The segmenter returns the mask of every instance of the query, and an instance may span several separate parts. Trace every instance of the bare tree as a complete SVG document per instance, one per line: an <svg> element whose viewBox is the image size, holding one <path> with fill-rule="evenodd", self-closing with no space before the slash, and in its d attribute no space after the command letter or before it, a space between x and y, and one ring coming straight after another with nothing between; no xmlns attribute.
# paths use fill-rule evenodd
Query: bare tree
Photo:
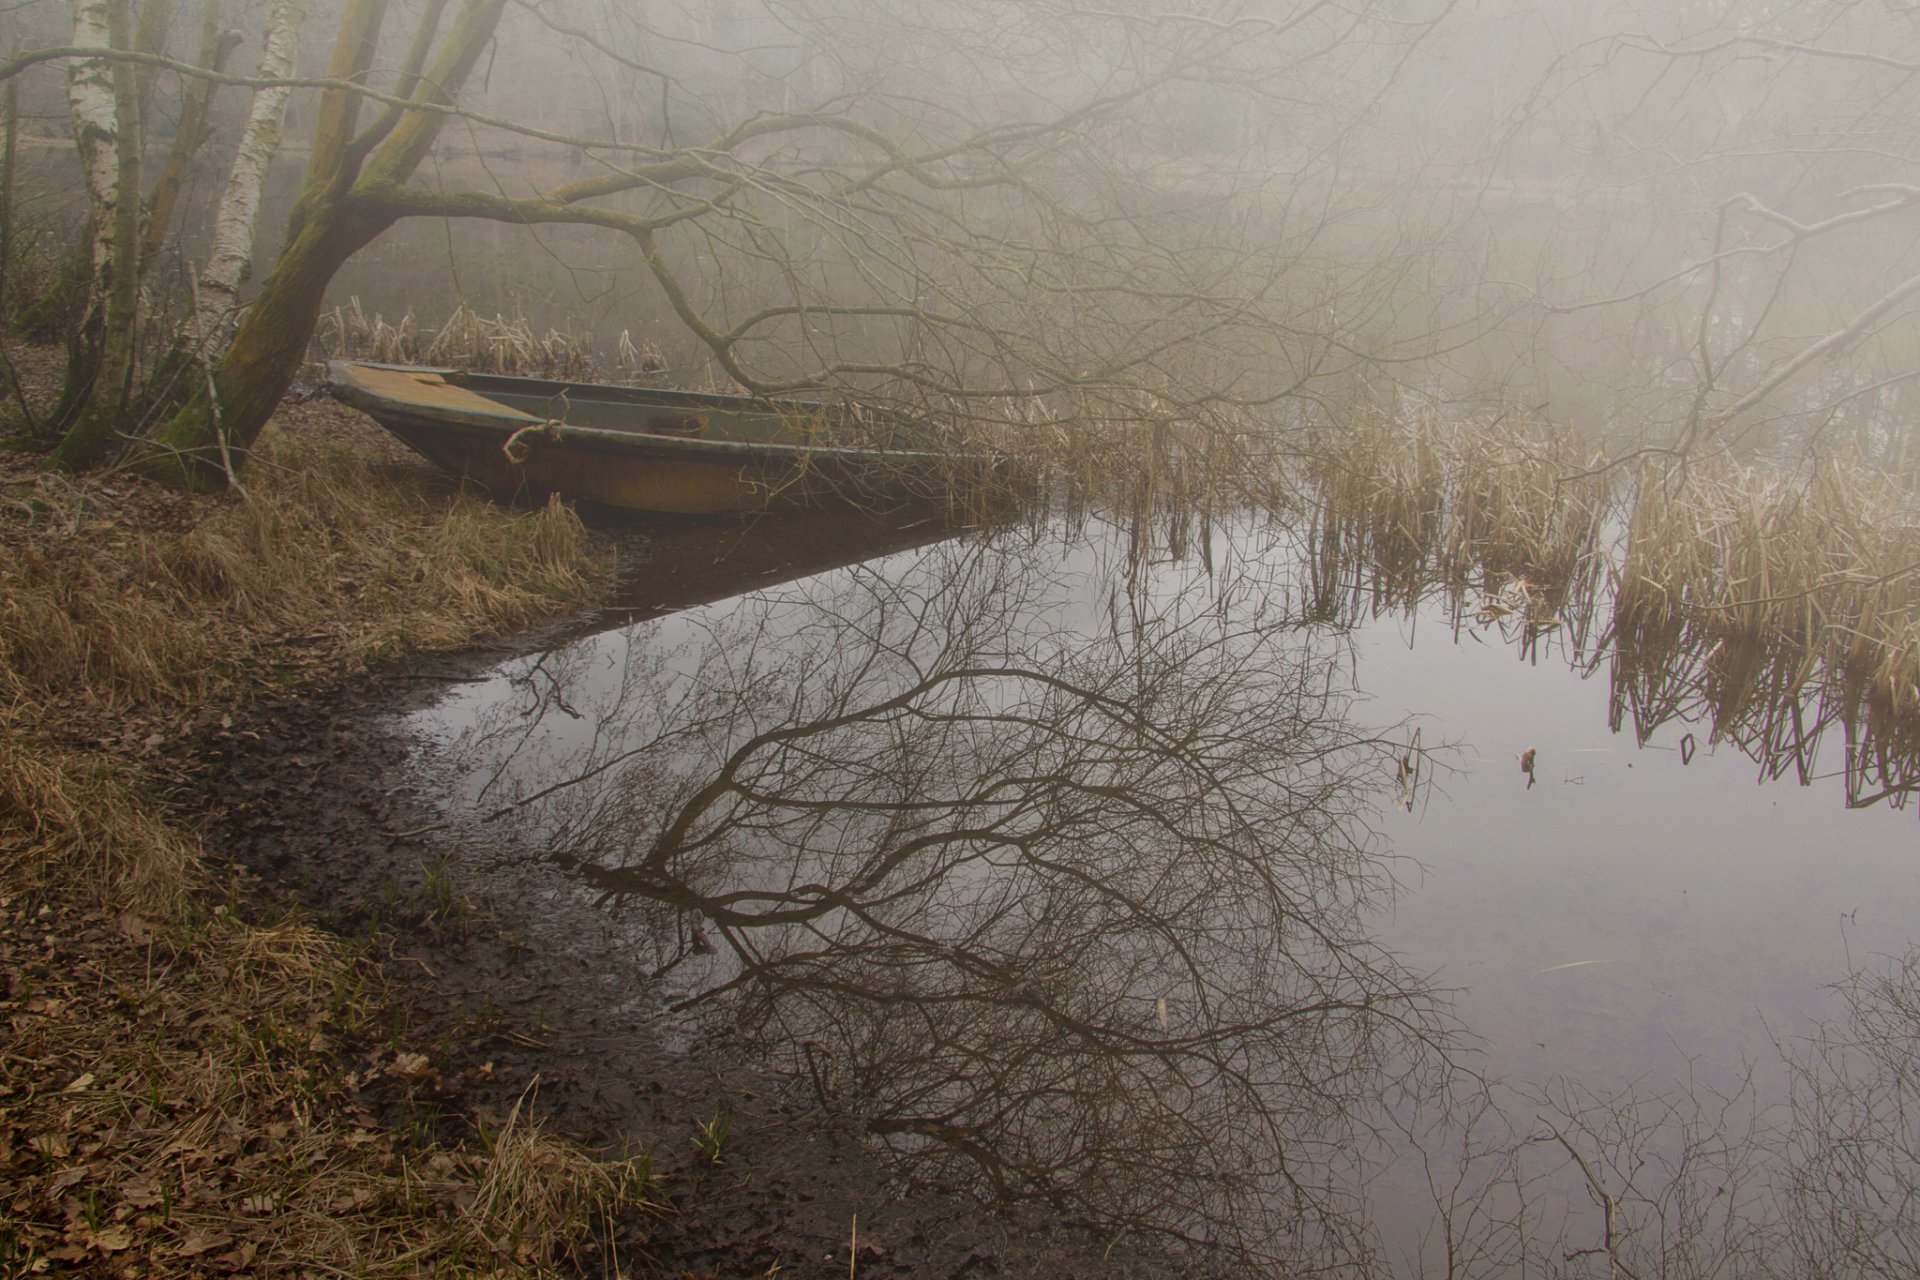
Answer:
<svg viewBox="0 0 1920 1280"><path fill-rule="evenodd" d="M1391 258L1355 264L1364 219L1339 228L1328 207L1360 198L1337 158L1411 48L1450 5L1396 18L1311 3L1256 4L1225 0L1188 12L1059 3L928 5L908 0L776 7L728 18L728 46L712 14L611 10L571 2L428 4L412 32L387 32L384 5L347 4L324 77L235 77L138 51L97 54L267 91L299 83L322 91L307 175L283 247L203 391L156 435L149 465L198 484L225 483L223 455L243 452L300 364L328 281L354 253L404 218L463 218L600 229L632 248L669 310L726 377L755 392L855 393L1021 428L1097 418L1121 423L1258 403L1328 383L1363 360L1369 328L1413 278L1402 227L1390 232ZM516 85L488 51L506 33L536 84ZM77 53L71 47L24 54L10 69ZM580 85L587 104L553 100L555 84ZM487 156L507 150L514 166L490 174ZM541 107L487 109L494 97ZM485 60L485 90L467 83Z"/></svg>
<svg viewBox="0 0 1920 1280"><path fill-rule="evenodd" d="M1908 7L1855 0L1827 4L1681 5L1643 12L1627 6L1554 9L1559 56L1513 114L1501 169L1540 189L1550 180L1561 233L1540 255L1542 330L1532 349L1542 363L1576 363L1585 382L1615 387L1612 428L1684 454L1706 445L1770 451L1785 462L1850 448L1893 463L1903 458L1920 372L1920 333L1913 324L1920 279L1910 264L1911 222L1920 191L1911 181L1920 21Z"/></svg>

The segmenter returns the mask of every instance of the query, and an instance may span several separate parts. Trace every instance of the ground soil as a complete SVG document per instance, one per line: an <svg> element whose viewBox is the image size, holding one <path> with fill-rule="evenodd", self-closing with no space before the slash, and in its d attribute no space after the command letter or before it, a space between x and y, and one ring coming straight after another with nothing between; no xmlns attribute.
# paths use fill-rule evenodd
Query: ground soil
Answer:
<svg viewBox="0 0 1920 1280"><path fill-rule="evenodd" d="M416 662L255 708L245 719L204 730L194 745L188 808L201 814L209 847L281 904L296 904L329 928L367 939L392 992L403 1041L429 1053L449 1128L498 1120L531 1087L547 1125L601 1153L649 1152L669 1212L647 1231L646 1259L618 1259L618 1267L674 1276L846 1276L857 1214L859 1276L1149 1276L1194 1272L1202 1261L1071 1230L1032 1212L1001 1211L948 1195L895 1188L862 1145L852 1117L823 1112L796 1083L758 1068L725 1042L701 1041L689 1051L673 1050L632 1011L653 1007L648 967L627 955L611 922L539 860L480 857L452 845L421 785L402 781L410 746L397 718L515 651L541 648L569 624L564 621L511 645ZM732 1117L720 1164L708 1163L696 1142L703 1123Z"/></svg>

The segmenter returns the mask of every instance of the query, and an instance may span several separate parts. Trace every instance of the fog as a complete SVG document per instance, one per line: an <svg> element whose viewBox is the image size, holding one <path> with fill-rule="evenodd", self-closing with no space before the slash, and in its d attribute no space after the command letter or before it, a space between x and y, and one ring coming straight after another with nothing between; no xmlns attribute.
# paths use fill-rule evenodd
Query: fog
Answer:
<svg viewBox="0 0 1920 1280"><path fill-rule="evenodd" d="M878 403L1014 437L1122 442L1072 457L1095 470L1161 427L1204 457L1215 492L1147 535L1153 491L1107 526L1083 508L1033 519L1023 556L1047 565L1077 519L1111 535L1115 565L1092 590L1120 638L1119 607L1172 561L1166 664L1213 714L1236 692L1219 739L1263 762L1312 739L1247 672L1324 688L1341 663L1287 648L1316 626L1342 638L1392 594L1367 577L1426 562L1443 506L1474 509L1444 570L1455 635L1524 610L1529 642L1557 632L1586 676L1640 648L1669 659L1619 667L1609 734L1682 730L1749 641L1774 701L1727 695L1703 737L1771 741L1813 688L1846 738L1846 799L1909 791L1910 755L1854 751L1863 705L1884 742L1919 704L1909 520L1920 469L1920 7L1893 0L1360 0L683 0L394 0L315 0L306 9L286 126L264 189L248 297L318 240L348 244L311 290L415 357L454 311L518 316L594 356L607 377ZM138 9L143 183L150 200L174 156L185 174L180 205L141 264L139 313L150 350L188 308L209 255L268 26L298 9L286 0L148 0ZM0 0L0 49L15 59L0 310L9 314L88 249L88 198L61 59L31 55L72 39L75 4ZM1099 666L1101 625L1045 645L1005 636L1013 587L962 596L963 572L932 556L909 610L874 576L874 611L909 628L875 650L919 677L920 645L958 643L951 612L968 600L991 657ZM826 631L820 646L719 694L709 753L724 760L740 727L803 712L834 731L873 694L857 640ZM1247 588L1248 622L1204 595L1256 538L1247 495L1274 473L1324 484L1285 512L1318 535L1316 607L1282 615L1271 582ZM1634 1171L1661 1123L1587 1101L1567 1084L1574 1221L1599 1185L1574 1140ZM659 900L708 920L739 848L719 842ZM188 89L223 30L237 37L203 142L189 136ZM828 868L873 842L801 796L789 806ZM1339 770L1362 791L1397 771L1411 813L1420 740L1395 728L1390 753ZM927 707L919 758L970 781L953 707ZM1241 626L1283 656L1242 664L1183 647L1213 624ZM1519 1155L1545 1143L1524 1118L1460 1162L1500 1163L1523 1200ZM1867 1040L1867 1056L1911 1091L1911 1010ZM1881 1179L1915 1204L1911 1126L1903 1112L1874 1133L1895 1164ZM1737 558L1729 529L1803 552L1795 585ZM1825 1196L1858 1190L1839 1140L1801 1158ZM1606 630L1601 586L1642 593L1644 635ZM622 851L660 797L637 788L599 843ZM1004 1021L996 1005L966 1045L968 1082L991 1067ZM1613 1200L1602 1245L1563 1255L1567 1275L1615 1273ZM478 60L448 72L456 103L431 101L439 57L477 29ZM1372 809L1301 865L1373 851ZM875 735L858 785L895 787L894 740ZM1543 566L1558 536L1595 639ZM775 647L770 626L716 649L715 672ZM1745 1200L1688 1218L1687 1248L1747 1213ZM1503 1223L1516 1259L1546 1258L1522 1205ZM1135 873L1131 810L1114 820L1116 868ZM1853 975L1855 1016L1903 996ZM1241 999L1236 953L1194 967ZM1149 669L1121 644L1093 687ZM1803 1247L1836 1257L1879 1228L1871 1224ZM1161 883L1207 878L1177 844ZM1692 577L1659 575L1656 525ZM1207 1131L1190 1149L1228 1164L1243 1154ZM1643 1241L1670 1220L1661 1199L1636 1209ZM896 1010L848 1021L877 1046ZM1815 1103L1879 1104L1824 1081ZM1152 709L1112 718L1117 740L1144 730ZM1008 716L984 693L979 747ZM1097 964L1061 989L1077 999L1105 979ZM1232 491L1219 474L1284 461ZM1248 866L1273 876L1255 820ZM1306 914L1362 914L1337 895ZM1084 961L1084 938L1064 934L1059 956ZM1241 1209L1193 1204L1231 1227ZM1076 726L1061 741L1112 749ZM312 355L344 339L323 322ZM888 791L872 812L914 809ZM1494 444L1448 430L1471 419Z"/></svg>
<svg viewBox="0 0 1920 1280"><path fill-rule="evenodd" d="M618 227L412 216L363 251L335 279L329 300L432 326L459 302L571 330L610 352L621 334L657 344L681 382L815 380L982 407L1012 393L1038 403L1090 396L1109 410L1137 391L1192 405L1246 404L1282 421L1395 398L1519 409L1633 445L1730 448L1787 462L1847 449L1891 465L1904 459L1915 372L1913 127L1920 16L1888 4L1417 2L1342 8L1306 3L1113 4L848 2L617 5L564 0L509 7L461 105L412 185L517 198L596 179L617 190L593 203L668 222L659 227L657 270ZM23 215L53 242L72 233L78 206L58 75L41 67L23 77ZM271 264L304 166L316 103L296 92L261 223L258 261ZM186 261L203 241L246 93L220 94L179 240ZM422 10L405 3L389 14L369 79L391 84ZM17 48L63 39L64 8L41 0L8 14ZM300 72L324 74L339 4L309 11ZM153 76L149 148L156 168L180 77ZM266 5L227 14L242 39L229 70L250 70ZM687 310L730 338L731 370L661 288L664 272ZM685 179L619 181L637 165L671 155L689 161ZM187 60L199 25L179 8L164 50Z"/></svg>

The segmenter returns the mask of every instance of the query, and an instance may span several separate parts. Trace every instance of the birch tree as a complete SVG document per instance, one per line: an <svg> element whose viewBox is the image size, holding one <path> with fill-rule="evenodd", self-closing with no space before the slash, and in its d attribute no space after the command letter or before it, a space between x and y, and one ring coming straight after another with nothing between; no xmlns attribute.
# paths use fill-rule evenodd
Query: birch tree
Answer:
<svg viewBox="0 0 1920 1280"><path fill-rule="evenodd" d="M91 288L78 330L73 339L64 410L56 417L73 422L51 457L55 464L75 469L96 463L111 450L126 411L134 364L139 282L138 253L140 234L140 128L136 70L131 62L103 57L75 60L68 75L68 96L90 209L88 250ZM75 45L88 48L130 50L132 25L130 0L75 0Z"/></svg>
<svg viewBox="0 0 1920 1280"><path fill-rule="evenodd" d="M205 270L199 278L189 337L199 355L218 350L236 312L240 288L250 272L262 190L268 169L279 149L286 106L292 89L285 81L292 73L308 0L277 0L270 14L258 78L274 83L256 90L218 211Z"/></svg>
<svg viewBox="0 0 1920 1280"><path fill-rule="evenodd" d="M855 395L965 417L1023 424L1085 410L1112 419L1269 401L1355 361L1356 336L1328 318L1327 296L1365 275L1304 267L1322 256L1342 134L1368 106L1345 101L1357 79L1377 83L1450 6L1390 20L1315 4L1209 4L1192 13L1089 9L1063 3L768 7L766 46L717 54L714 37L683 39L711 63L685 75L661 68L671 39L645 15L554 1L511 12L517 48L542 41L587 70L568 81L596 83L642 106L598 135L531 126L467 101L468 80L510 12L502 0L454 0L427 7L388 86L324 90L307 175L283 249L202 394L158 432L146 460L153 472L190 485L224 485L224 459L249 446L303 360L328 281L351 256L404 218L435 218L599 228L631 248L674 320L699 343L720 375L757 394ZM420 181L421 166L455 120L465 145L559 149L585 159L588 175L560 182L499 178L489 187ZM1181 148L1168 123L1193 115L1198 85L1265 147L1281 132L1312 139L1283 158L1240 140L1215 153ZM347 5L327 82L367 84L386 14L378 5ZM1363 318L1400 284L1394 265L1356 286L1342 311ZM370 98L382 109L368 125L357 118ZM691 84L725 86L702 99Z"/></svg>

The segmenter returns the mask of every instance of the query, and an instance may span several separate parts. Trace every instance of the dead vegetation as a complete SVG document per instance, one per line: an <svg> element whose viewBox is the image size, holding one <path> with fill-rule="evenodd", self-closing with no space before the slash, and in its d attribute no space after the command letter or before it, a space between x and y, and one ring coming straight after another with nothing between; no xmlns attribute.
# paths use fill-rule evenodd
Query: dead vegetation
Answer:
<svg viewBox="0 0 1920 1280"><path fill-rule="evenodd" d="M156 800L181 733L259 690L326 678L401 650L453 646L583 600L599 575L583 529L565 507L518 515L462 494L396 458L371 430L334 406L301 406L257 454L244 498L187 498L123 477L78 482L41 472L28 458L0 456L0 1179L0 1271L6 1274L455 1276L547 1273L590 1243L605 1265L613 1215L644 1211L651 1180L644 1161L593 1161L545 1133L522 1105L498 1129L449 1145L390 1126L394 1100L441 1108L432 1060L382 1037L369 966L344 942L294 919L245 924L245 897L207 870L201 845Z"/></svg>
<svg viewBox="0 0 1920 1280"><path fill-rule="evenodd" d="M1510 416L1474 420L1405 411L1361 415L1313 444L1301 476L1312 519L1309 602L1319 617L1353 619L1364 609L1407 608L1435 588L1453 593L1457 610L1489 622L1513 617L1530 631L1567 627L1589 668L1612 662L1616 728L1630 719L1643 740L1663 723L1702 720L1740 744L1768 769L1809 771L1824 726L1846 733L1849 797L1861 803L1904 795L1920 768L1913 761L1920 738L1920 522L1909 490L1842 455L1800 476L1715 459L1650 458L1623 472L1570 434Z"/></svg>
<svg viewBox="0 0 1920 1280"><path fill-rule="evenodd" d="M0 526L10 554L0 573L0 690L12 697L69 694L111 710L162 699L200 699L319 662L348 669L405 650L449 647L480 633L511 627L585 597L591 576L584 532L571 511L556 504L525 518L418 475L395 484L391 453L366 428L341 426L351 417L332 405L312 405L304 429L267 434L253 460L246 500L205 504L189 522L174 515L128 520L152 503L152 491L134 480L78 481L49 472L16 472L0 495Z"/></svg>
<svg viewBox="0 0 1920 1280"><path fill-rule="evenodd" d="M511 316L498 312L490 319L461 302L440 326L424 331L410 308L393 324L379 313L368 317L357 296L344 305L322 314L315 344L326 358L353 358L387 363L439 365L486 373L549 378L564 381L592 380L603 376L591 332L549 328L542 334L517 308ZM635 344L629 333L623 332L617 345L615 371L621 375L652 377L664 370L665 362L655 343Z"/></svg>
<svg viewBox="0 0 1920 1280"><path fill-rule="evenodd" d="M1601 534L1613 503L1614 484L1599 455L1569 430L1548 427L1517 415L1449 419L1432 410L1362 411L1312 442L1302 471L1307 501L1312 513L1316 594L1322 612L1356 603L1360 581L1346 566L1364 564L1375 591L1396 606L1410 604L1433 585L1473 586L1489 601L1520 601L1540 622L1557 615L1571 601L1590 596L1606 557Z"/></svg>
<svg viewBox="0 0 1920 1280"><path fill-rule="evenodd" d="M405 1139L374 1115L373 1094L430 1105L439 1081L425 1057L381 1041L373 1029L377 1003L358 960L339 940L297 921L247 926L222 908L174 926L32 893L0 898L0 959L5 1055L0 1064L0 1166L8 1192L0 1207L0 1262L9 1274L380 1276L537 1274L563 1262L618 1209L644 1207L650 1180L645 1162L592 1162L543 1133L517 1109L499 1133L452 1148Z"/></svg>
<svg viewBox="0 0 1920 1280"><path fill-rule="evenodd" d="M1786 642L1819 663L1863 681L1874 697L1907 713L1920 713L1920 528L1911 496L1894 482L1871 474L1847 457L1826 461L1806 480L1720 462L1695 464L1675 474L1640 474L1621 567L1616 609L1625 624L1641 630L1662 616L1677 615L1717 637L1755 642Z"/></svg>

